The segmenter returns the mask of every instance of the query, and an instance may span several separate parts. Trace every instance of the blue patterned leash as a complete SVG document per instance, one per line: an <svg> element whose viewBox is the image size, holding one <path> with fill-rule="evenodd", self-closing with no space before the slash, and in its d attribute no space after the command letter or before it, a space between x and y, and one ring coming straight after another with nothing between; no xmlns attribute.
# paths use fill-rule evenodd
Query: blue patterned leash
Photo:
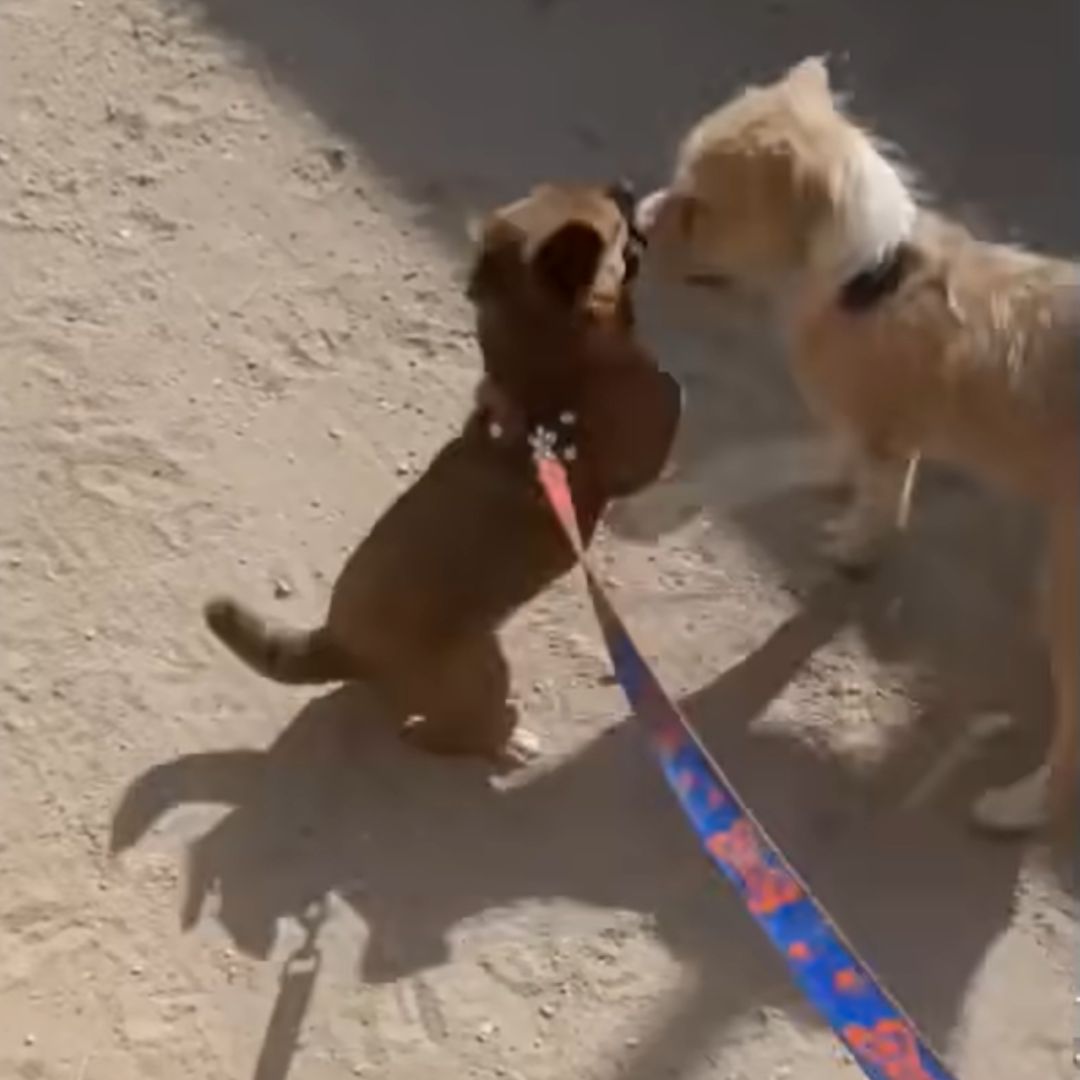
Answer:
<svg viewBox="0 0 1080 1080"><path fill-rule="evenodd" d="M588 564L580 538L572 496L565 469L553 452L552 439L538 431L532 440L539 482L577 555L617 679L635 716L644 724L660 767L712 862L735 888L748 911L785 961L796 984L845 1045L870 1080L953 1080L952 1076L912 1022L861 959L734 790L638 650Z"/></svg>

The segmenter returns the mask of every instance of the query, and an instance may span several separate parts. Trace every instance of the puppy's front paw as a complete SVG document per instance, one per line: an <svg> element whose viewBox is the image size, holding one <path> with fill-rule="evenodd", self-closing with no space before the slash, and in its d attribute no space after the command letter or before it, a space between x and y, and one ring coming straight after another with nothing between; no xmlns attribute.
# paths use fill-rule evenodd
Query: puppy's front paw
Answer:
<svg viewBox="0 0 1080 1080"><path fill-rule="evenodd" d="M973 821L979 828L998 833L1019 834L1034 831L1047 825L1050 819L1049 767L1044 765L1013 784L987 791L975 803L972 810Z"/></svg>
<svg viewBox="0 0 1080 1080"><path fill-rule="evenodd" d="M525 766L535 761L541 756L542 750L539 738L532 732L522 727L517 727L509 740L499 753L499 763L509 768L517 768Z"/></svg>

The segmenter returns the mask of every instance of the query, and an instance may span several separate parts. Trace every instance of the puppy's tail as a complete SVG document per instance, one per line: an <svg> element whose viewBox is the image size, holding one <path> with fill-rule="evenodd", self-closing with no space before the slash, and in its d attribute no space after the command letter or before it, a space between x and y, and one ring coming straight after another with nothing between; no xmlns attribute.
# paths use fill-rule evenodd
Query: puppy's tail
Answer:
<svg viewBox="0 0 1080 1080"><path fill-rule="evenodd" d="M274 627L257 614L228 598L215 598L204 606L204 619L209 629L227 648L252 669L267 678L286 684L317 684L349 680L358 676L357 666L348 655L331 640L326 627L305 631Z"/></svg>

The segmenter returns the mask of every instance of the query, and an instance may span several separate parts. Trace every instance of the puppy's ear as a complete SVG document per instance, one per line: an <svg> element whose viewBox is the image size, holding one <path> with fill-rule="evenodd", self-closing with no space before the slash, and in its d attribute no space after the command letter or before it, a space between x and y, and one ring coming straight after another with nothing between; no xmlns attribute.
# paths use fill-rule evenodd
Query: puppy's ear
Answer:
<svg viewBox="0 0 1080 1080"><path fill-rule="evenodd" d="M539 280L567 305L575 305L593 285L605 247L603 237L592 227L582 222L570 222L562 227L544 242L533 257L532 266Z"/></svg>
<svg viewBox="0 0 1080 1080"><path fill-rule="evenodd" d="M826 58L822 56L814 56L805 59L790 69L784 80L788 86L803 92L831 98L830 78Z"/></svg>
<svg viewBox="0 0 1080 1080"><path fill-rule="evenodd" d="M466 288L466 296L472 303L477 303L499 291L507 289L518 277L522 268L522 236L518 230L503 223L489 230L475 261Z"/></svg>
<svg viewBox="0 0 1080 1080"><path fill-rule="evenodd" d="M608 492L615 497L625 497L637 492L658 479L669 459L678 429L683 405L682 389L676 380L667 373L648 366L616 366L598 373L585 384L582 408L583 422L589 431L591 462L597 476Z"/></svg>

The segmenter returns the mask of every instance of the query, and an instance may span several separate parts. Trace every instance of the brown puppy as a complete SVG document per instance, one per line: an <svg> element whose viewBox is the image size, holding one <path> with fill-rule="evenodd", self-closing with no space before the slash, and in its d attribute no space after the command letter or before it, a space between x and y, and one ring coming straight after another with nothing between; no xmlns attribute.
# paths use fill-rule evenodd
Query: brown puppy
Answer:
<svg viewBox="0 0 1080 1080"><path fill-rule="evenodd" d="M347 562L333 590L325 623L311 631L277 630L232 600L214 599L205 610L209 628L239 657L265 676L290 684L369 679L404 716L419 718L406 731L434 752L498 755L506 749L518 718L508 700L509 675L495 632L509 616L573 566L573 555L534 477L528 437L538 426L558 432L585 538L590 538L608 501L648 485L662 468L678 425L680 388L635 341L629 285L636 269L638 241L630 224L634 201L624 191L546 186L493 214L484 227L468 291L476 310L485 377L462 433L441 450L424 474L390 507Z"/></svg>
<svg viewBox="0 0 1080 1080"><path fill-rule="evenodd" d="M979 822L998 829L1033 828L1071 804L1076 788L1080 636L1078 632L1078 502L1080 498L1080 266L983 241L919 207L902 173L873 138L845 115L832 96L824 63L811 58L772 85L750 88L698 123L684 139L671 185L642 202L637 216L661 267L678 277L709 285L737 281L773 292L789 336L795 376L811 408L849 450L855 498L832 530L829 553L847 567L871 563L903 518L916 463L923 454L969 468L1046 509L1050 583L1047 616L1057 703L1054 739L1044 766L1014 785L985 794L974 811Z"/></svg>

